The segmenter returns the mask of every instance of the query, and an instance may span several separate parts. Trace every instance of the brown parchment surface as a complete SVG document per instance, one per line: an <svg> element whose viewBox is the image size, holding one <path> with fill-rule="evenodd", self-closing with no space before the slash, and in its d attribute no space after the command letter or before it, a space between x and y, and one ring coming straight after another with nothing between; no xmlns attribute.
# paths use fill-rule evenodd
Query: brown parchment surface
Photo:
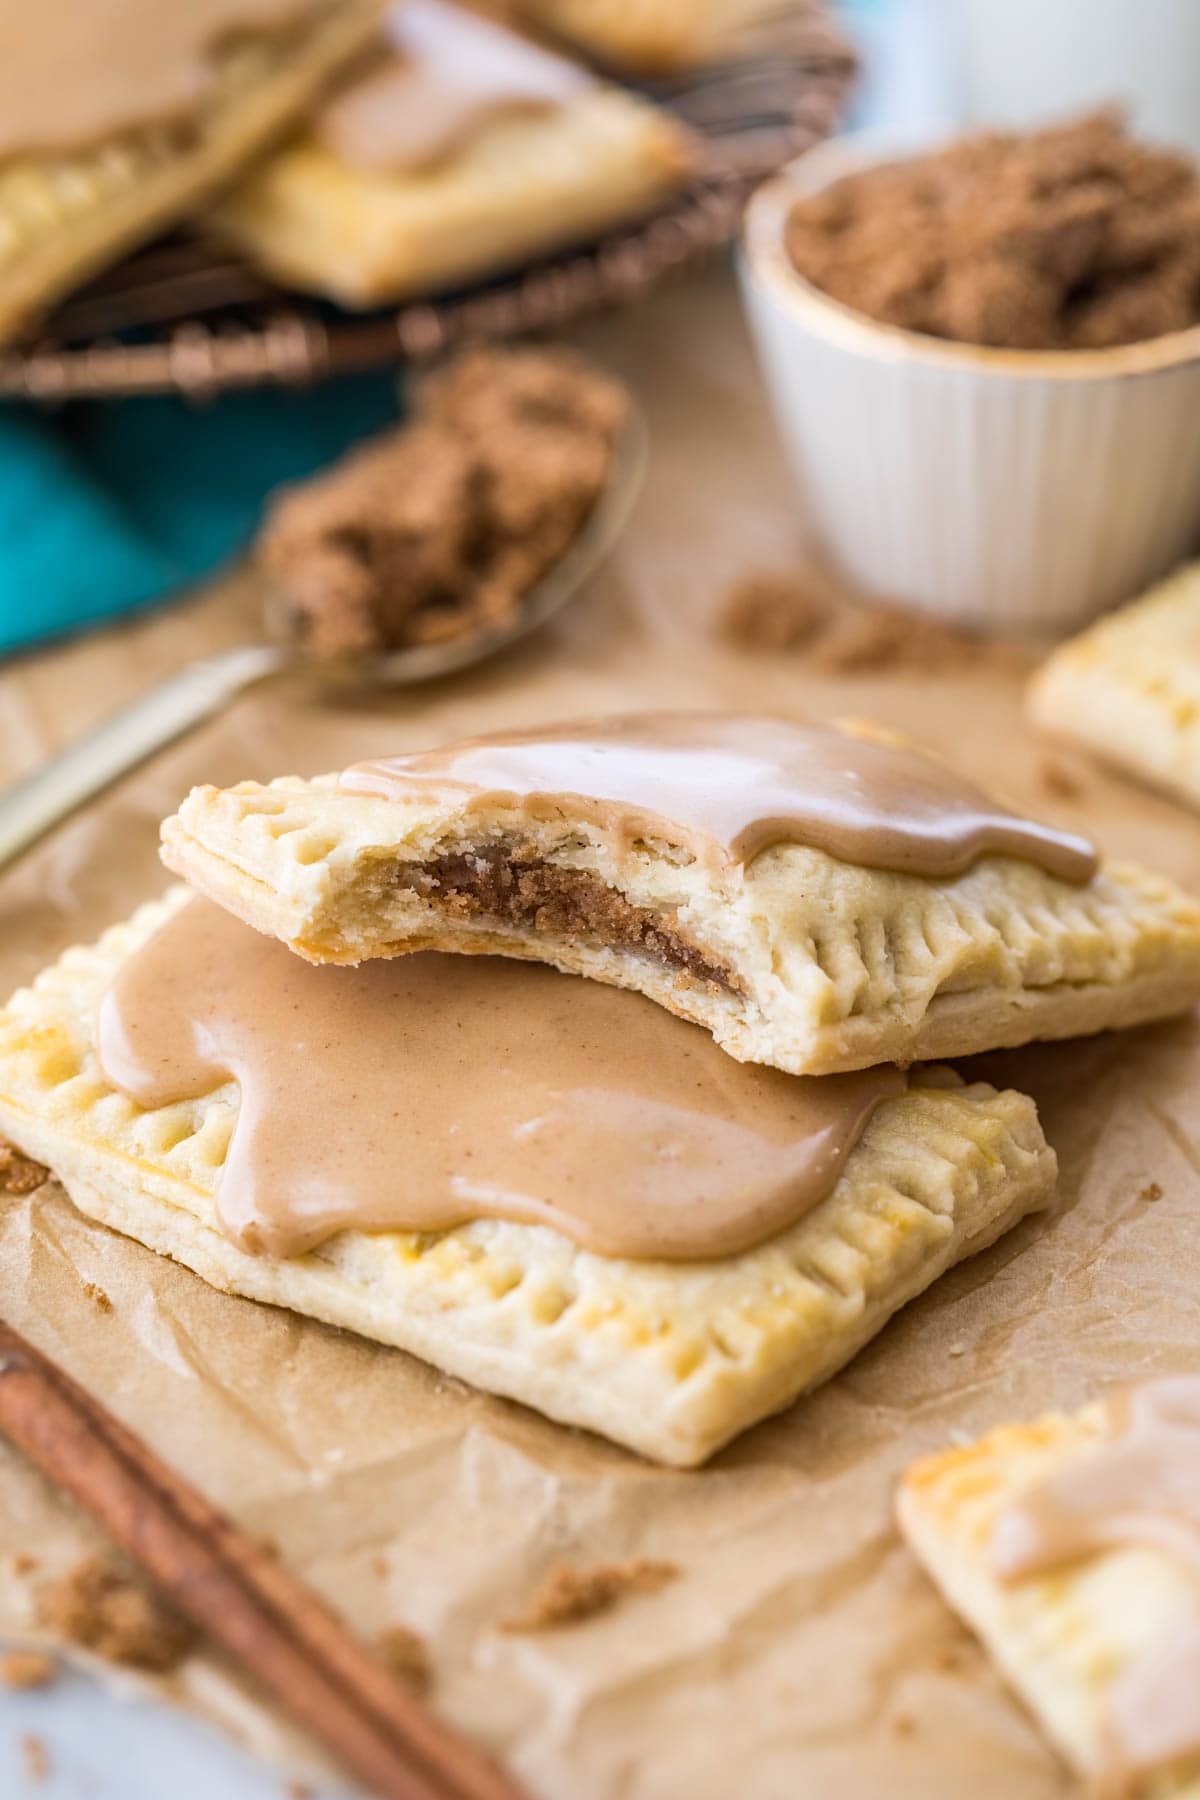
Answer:
<svg viewBox="0 0 1200 1800"><path fill-rule="evenodd" d="M401 1621L426 1636L436 1668L435 1704L506 1759L535 1795L564 1800L777 1800L838 1795L847 1800L1050 1800L1072 1784L897 1539L888 1508L895 1477L912 1456L1005 1418L1078 1403L1115 1381L1200 1364L1200 1036L1190 1020L1150 1032L988 1058L987 1073L1034 1092L1062 1167L1058 1207L947 1277L905 1312L825 1391L753 1431L701 1472L672 1473L445 1379L416 1361L286 1313L217 1294L195 1276L80 1218L52 1185L29 1198L0 1200L0 1313L70 1370L207 1493L262 1534L366 1634ZM501 725L619 707L709 705L873 716L908 730L1039 813L1095 832L1109 853L1136 855L1200 890L1200 821L1068 755L1054 758L1079 776L1077 796L1048 791L1044 748L1022 726L1016 680L993 672L821 681L798 658L739 655L714 645L705 627L724 580L749 568L791 563L801 544L800 508L770 423L729 280L720 272L588 331L582 341L636 383L651 423L653 465L636 521L618 557L567 617L501 663L435 688L330 704L298 685L252 695L95 806L0 882L0 987L6 992L72 941L91 938L166 882L156 860L156 825L192 782L315 772L361 757ZM254 594L231 582L152 617L0 670L0 778L10 778L157 676L254 629ZM48 1571L72 1560L92 1534L17 1458L0 1446L0 1637L29 1631L31 1579L16 1579L5 1557L32 1552ZM589 1565L639 1555L675 1561L680 1578L587 1624L525 1638L498 1632L553 1564ZM196 1656L169 1686L175 1697L234 1726L271 1756L304 1753L274 1715L210 1656ZM111 1312L84 1297L86 1282L106 1291Z"/></svg>

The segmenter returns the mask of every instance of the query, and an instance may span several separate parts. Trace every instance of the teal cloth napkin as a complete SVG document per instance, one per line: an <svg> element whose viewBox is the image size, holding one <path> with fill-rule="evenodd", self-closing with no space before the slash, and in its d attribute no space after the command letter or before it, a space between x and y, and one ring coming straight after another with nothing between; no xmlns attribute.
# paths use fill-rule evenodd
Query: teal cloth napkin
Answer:
<svg viewBox="0 0 1200 1800"><path fill-rule="evenodd" d="M271 489L323 467L359 439L397 420L400 400L394 375L345 377L308 390L267 389L227 394L199 407L171 396L80 403L52 413L19 406L0 409L0 654L144 607L208 573L249 540Z"/></svg>

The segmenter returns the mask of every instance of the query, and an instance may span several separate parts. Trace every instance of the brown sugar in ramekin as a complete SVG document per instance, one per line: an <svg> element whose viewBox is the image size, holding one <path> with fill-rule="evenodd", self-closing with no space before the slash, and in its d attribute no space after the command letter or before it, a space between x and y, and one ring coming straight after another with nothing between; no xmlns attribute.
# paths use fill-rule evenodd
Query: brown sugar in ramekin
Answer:
<svg viewBox="0 0 1200 1800"><path fill-rule="evenodd" d="M787 250L798 273L830 297L881 323L964 343L1015 349L1098 349L1150 339L1200 323L1200 169L1189 156L1140 141L1129 133L1118 110L1106 110L1029 133L987 131L958 139L938 151L856 172L795 203L787 224Z"/></svg>

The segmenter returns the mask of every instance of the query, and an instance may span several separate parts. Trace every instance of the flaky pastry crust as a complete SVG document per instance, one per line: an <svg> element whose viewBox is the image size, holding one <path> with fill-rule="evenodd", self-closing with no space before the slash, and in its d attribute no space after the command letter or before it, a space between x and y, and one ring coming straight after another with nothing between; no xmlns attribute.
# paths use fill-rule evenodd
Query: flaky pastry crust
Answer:
<svg viewBox="0 0 1200 1800"><path fill-rule="evenodd" d="M0 1130L25 1153L50 1166L81 1211L188 1266L219 1289L286 1307L401 1348L491 1392L520 1400L556 1420L593 1429L664 1464L698 1465L735 1435L831 1376L903 1305L958 1259L983 1247L1052 1195L1056 1166L1028 1097L978 1084L958 1088L919 1084L878 1108L828 1198L790 1229L743 1255L695 1264L637 1262L588 1254L553 1229L486 1220L436 1234L343 1232L299 1259L256 1258L238 1250L216 1223L215 1192L239 1104L236 1084L228 1083L199 1100L144 1111L106 1084L93 1049L97 1007L115 971L189 895L178 888L90 946L72 949L0 1011Z"/></svg>
<svg viewBox="0 0 1200 1800"><path fill-rule="evenodd" d="M801 9L785 0L516 0L516 10L530 20L612 66L645 74L664 73L720 60L736 54L745 35L781 16Z"/></svg>
<svg viewBox="0 0 1200 1800"><path fill-rule="evenodd" d="M220 201L212 216L215 228L276 279L356 307L373 306L492 273L646 214L685 183L695 163L691 141L682 126L644 100L615 87L598 85L545 112L501 117L485 122L457 152L432 168L398 174L353 168L311 136L305 136L263 164Z"/></svg>
<svg viewBox="0 0 1200 1800"><path fill-rule="evenodd" d="M1001 1513L1034 1487L1103 1444L1111 1428L1106 1407L1093 1404L1074 1415L1052 1414L1027 1424L1004 1425L975 1442L927 1457L907 1471L897 1495L897 1514L903 1534L952 1607L980 1637L1002 1673L1073 1767L1084 1776L1100 1773L1103 1712L1115 1678L1130 1661L1170 1631L1193 1602L1179 1568L1163 1550L1138 1547L1116 1548L1037 1576L1005 1584L993 1573L989 1550L992 1530ZM1161 1776L1145 1787L1145 1800L1199 1800L1200 1770Z"/></svg>
<svg viewBox="0 0 1200 1800"><path fill-rule="evenodd" d="M1049 732L1083 746L1106 761L1200 809L1200 562L1182 568L1141 598L1116 611L1054 651L1034 677L1029 687L1029 710L1035 722Z"/></svg>
<svg viewBox="0 0 1200 1800"><path fill-rule="evenodd" d="M513 822L503 811L357 796L326 778L195 789L163 829L163 860L199 890L312 961L350 962L428 948L540 959L569 972L635 989L707 1029L732 1056L817 1075L890 1061L905 1063L1132 1025L1183 1011L1200 997L1200 909L1168 881L1129 864L1107 866L1086 886L1064 883L1021 861L991 855L956 879L934 880L855 867L800 845L780 844L743 867L715 871L678 847L645 840L623 851L578 819ZM489 910L496 860L515 873L501 911ZM536 904L547 870L554 874L557 899Z"/></svg>
<svg viewBox="0 0 1200 1800"><path fill-rule="evenodd" d="M12 336L83 279L185 213L240 170L298 116L340 68L362 48L377 27L382 0L316 0L311 19L277 41L252 39L230 48L217 60L217 78L187 137L148 128L71 157L30 156L3 167L5 185L0 196L0 341ZM13 198L13 217L5 217L5 194Z"/></svg>

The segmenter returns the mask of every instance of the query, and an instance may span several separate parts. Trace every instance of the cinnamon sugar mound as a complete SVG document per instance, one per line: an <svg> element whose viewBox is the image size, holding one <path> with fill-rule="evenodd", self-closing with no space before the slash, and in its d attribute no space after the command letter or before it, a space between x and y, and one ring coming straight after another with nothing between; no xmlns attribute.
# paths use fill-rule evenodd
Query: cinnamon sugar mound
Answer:
<svg viewBox="0 0 1200 1800"><path fill-rule="evenodd" d="M1110 109L1026 134L988 131L960 138L939 151L852 174L796 204L786 229L789 255L800 274L831 297L880 322L944 339L1013 349L1096 349L1145 340L1200 323L1200 170L1191 158L1132 138L1119 111Z"/></svg>
<svg viewBox="0 0 1200 1800"><path fill-rule="evenodd" d="M0 1139L0 1194L12 1197L19 1197L35 1191L49 1178L49 1171L4 1141Z"/></svg>
<svg viewBox="0 0 1200 1800"><path fill-rule="evenodd" d="M840 676L885 672L943 673L975 666L1021 672L1029 660L1023 649L1009 642L981 638L945 620L895 604L852 599L824 570L810 570L754 572L735 581L722 598L716 614L716 631L725 641L745 650L800 652L818 673Z"/></svg>
<svg viewBox="0 0 1200 1800"><path fill-rule="evenodd" d="M395 1625L382 1632L376 1640L375 1649L380 1659L394 1676L419 1694L427 1692L432 1685L434 1673L429 1651L424 1639L416 1632L404 1625Z"/></svg>
<svg viewBox="0 0 1200 1800"><path fill-rule="evenodd" d="M12 1650L0 1656L0 1685L15 1691L25 1691L43 1688L50 1685L56 1679L57 1669L54 1660L47 1654L34 1650Z"/></svg>
<svg viewBox="0 0 1200 1800"><path fill-rule="evenodd" d="M38 1616L41 1626L111 1662L161 1673L169 1672L188 1654L196 1638L192 1627L113 1556L95 1555L83 1560L38 1595Z"/></svg>
<svg viewBox="0 0 1200 1800"><path fill-rule="evenodd" d="M499 1629L508 1634L530 1634L584 1621L611 1610L626 1594L655 1592L679 1575L679 1569L673 1563L639 1558L620 1564L604 1565L582 1570L563 1565L550 1569L537 1590L526 1613L501 1622Z"/></svg>
<svg viewBox="0 0 1200 1800"><path fill-rule="evenodd" d="M615 440L628 408L622 386L566 350L472 350L425 384L414 422L365 445L326 473L289 491L274 503L259 540L257 556L301 650L316 657L354 655L451 640L508 622L537 580L560 558L587 518L608 477Z"/></svg>

